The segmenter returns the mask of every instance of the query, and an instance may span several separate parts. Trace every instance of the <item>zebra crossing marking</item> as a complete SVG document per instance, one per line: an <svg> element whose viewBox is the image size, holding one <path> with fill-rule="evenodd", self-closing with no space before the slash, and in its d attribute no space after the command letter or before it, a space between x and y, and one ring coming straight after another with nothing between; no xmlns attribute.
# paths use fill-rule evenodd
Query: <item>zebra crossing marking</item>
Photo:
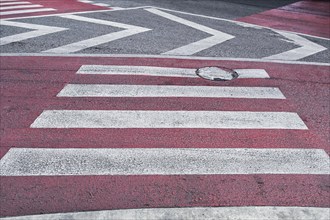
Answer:
<svg viewBox="0 0 330 220"><path fill-rule="evenodd" d="M31 128L203 128L226 129L295 129L304 130L308 129L304 123L296 113L288 112L258 112L236 111L133 111L101 110L46 110L31 124Z"/></svg>
<svg viewBox="0 0 330 220"><path fill-rule="evenodd" d="M77 72L77 74L98 74L103 75L101 74L108 75L140 75L153 76L176 77L186 77L197 78L196 69L186 68L170 68L166 67L144 66L128 66L106 65L82 65ZM263 69L235 69L233 70L239 74L238 78L270 78L267 72Z"/></svg>
<svg viewBox="0 0 330 220"><path fill-rule="evenodd" d="M0 161L1 168L0 173L1 176L47 176L70 175L194 175L241 174L329 174L329 157L325 151L321 149L251 149L247 148L223 149L183 148L159 148L155 149L151 148L100 148L96 149L74 148L62 148L57 149L49 148L11 148L7 154Z"/></svg>
<svg viewBox="0 0 330 220"><path fill-rule="evenodd" d="M278 88L266 87L230 87L208 86L176 86L168 85L164 86L142 85L116 85L94 84L67 84L57 96L60 97L191 97L227 98L232 98L275 99L286 99Z"/></svg>

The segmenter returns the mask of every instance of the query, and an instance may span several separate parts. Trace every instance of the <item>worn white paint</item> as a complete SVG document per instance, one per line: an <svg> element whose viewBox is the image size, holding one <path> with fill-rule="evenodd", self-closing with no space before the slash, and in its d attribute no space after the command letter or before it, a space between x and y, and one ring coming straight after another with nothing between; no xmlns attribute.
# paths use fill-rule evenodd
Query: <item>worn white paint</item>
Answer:
<svg viewBox="0 0 330 220"><path fill-rule="evenodd" d="M325 50L327 50L327 48L313 42L303 37L293 33L289 33L284 31L274 31L289 39L293 41L291 42L301 47L297 48L277 54L266 57L262 58L264 59L269 60L298 60L307 57Z"/></svg>
<svg viewBox="0 0 330 220"><path fill-rule="evenodd" d="M90 219L99 220L163 220L165 219L172 220L221 220L283 220L287 219L294 220L330 220L330 208L308 207L292 207L270 206L244 206L242 207L202 207L180 208L160 208L138 209L108 210L84 212L47 214L26 216L11 217L3 218L3 220L52 220L59 219L82 220L92 220Z"/></svg>
<svg viewBox="0 0 330 220"><path fill-rule="evenodd" d="M32 8L39 8L44 6L40 5L36 4L38 5L20 5L12 6L0 7L0 11L7 10L19 9Z"/></svg>
<svg viewBox="0 0 330 220"><path fill-rule="evenodd" d="M270 78L270 77L266 71L267 70L261 69L234 69L234 71L238 73L239 77L237 78Z"/></svg>
<svg viewBox="0 0 330 220"><path fill-rule="evenodd" d="M21 14L31 13L40 12L52 11L56 11L56 9L50 8L41 8L39 9L32 9L18 10L10 11L0 12L0 14L1 16L6 15Z"/></svg>
<svg viewBox="0 0 330 220"><path fill-rule="evenodd" d="M145 10L157 15L168 19L181 24L191 27L200 31L202 31L209 34L214 36L212 36L208 37L199 41L165 52L164 55L192 55L196 53L216 45L224 42L233 38L235 37L233 36L225 33L196 23L173 15L157 9L153 8L151 9L145 9Z"/></svg>
<svg viewBox="0 0 330 220"><path fill-rule="evenodd" d="M118 75L141 75L152 76L175 77L186 77L197 78L196 69L186 68L175 68L165 67L143 66L133 66L129 65L125 66L107 65L82 65L77 72L77 74L95 74ZM239 74L239 78L269 78L268 74L265 70L261 69L233 69Z"/></svg>
<svg viewBox="0 0 330 220"><path fill-rule="evenodd" d="M301 129L303 130L308 129L304 123L296 113L286 112L258 112L236 111L128 111L106 110L45 110L31 125L32 128L203 128L226 129Z"/></svg>
<svg viewBox="0 0 330 220"><path fill-rule="evenodd" d="M13 42L16 42L24 40L41 36L66 30L68 29L66 28L62 28L50 26L35 24L16 22L12 21L8 21L2 20L1 25L11 26L18 27L22 28L33 29L33 31L17 34L1 38L0 39L0 45L4 45L9 44Z"/></svg>
<svg viewBox="0 0 330 220"><path fill-rule="evenodd" d="M11 148L7 153L0 161L1 168L0 173L1 176L49 176L72 175L201 175L224 174L329 174L329 155L322 149L287 149L227 148L222 149L216 148L171 148L174 146L169 146L169 148L56 148Z"/></svg>
<svg viewBox="0 0 330 220"><path fill-rule="evenodd" d="M62 46L44 51L42 52L49 53L72 53L86 49L95 46L106 43L123 38L151 30L149 29L120 23L97 19L84 17L76 15L64 15L59 17L87 22L103 25L113 26L114 27L128 29L121 31L112 33L96 37L80 41Z"/></svg>
<svg viewBox="0 0 330 220"><path fill-rule="evenodd" d="M209 86L180 86L140 85L119 85L97 84L67 84L60 92L57 96L60 97L181 97L226 98L237 98L260 99L285 99L285 97L278 88L268 87L231 87Z"/></svg>
<svg viewBox="0 0 330 220"><path fill-rule="evenodd" d="M109 7L109 4L101 3L93 3L93 5L104 7Z"/></svg>
<svg viewBox="0 0 330 220"><path fill-rule="evenodd" d="M0 5L1 6L16 5L21 5L30 4L32 3L24 1L16 2L2 2L1 0ZM1 8L2 10L2 7Z"/></svg>

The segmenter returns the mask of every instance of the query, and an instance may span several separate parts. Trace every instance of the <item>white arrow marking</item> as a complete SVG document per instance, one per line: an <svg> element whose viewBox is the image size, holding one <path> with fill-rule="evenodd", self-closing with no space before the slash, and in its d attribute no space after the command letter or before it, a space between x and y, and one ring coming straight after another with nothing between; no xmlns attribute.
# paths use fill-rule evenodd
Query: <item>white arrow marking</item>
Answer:
<svg viewBox="0 0 330 220"><path fill-rule="evenodd" d="M67 28L62 28L50 26L40 25L27 23L23 23L10 21L2 20L1 25L11 26L29 29L35 29L32 31L28 32L9 36L1 38L0 39L0 45L4 45L32 38L38 37L44 35L62 31L67 30Z"/></svg>
<svg viewBox="0 0 330 220"><path fill-rule="evenodd" d="M151 30L146 28L126 24L103 20L90 18L74 15L63 15L59 17L81 21L110 26L126 29L126 30L121 31L100 36L77 42L59 47L44 51L42 52L51 53L71 53L79 51L87 48L106 43L119 39L126 37L144 32Z"/></svg>
<svg viewBox="0 0 330 220"><path fill-rule="evenodd" d="M182 24L207 33L214 36L212 36L201 40L181 47L168 51L162 54L169 55L192 55L196 53L216 45L224 42L233 38L235 37L233 36L214 29L187 20L156 9L144 9L154 14Z"/></svg>
<svg viewBox="0 0 330 220"><path fill-rule="evenodd" d="M277 54L271 56L265 57L262 59L277 60L298 60L307 57L325 50L327 50L328 49L324 47L296 34L282 31L280 31L272 30L274 31L289 39L293 41L293 43L298 45L301 46L301 47L287 51Z"/></svg>

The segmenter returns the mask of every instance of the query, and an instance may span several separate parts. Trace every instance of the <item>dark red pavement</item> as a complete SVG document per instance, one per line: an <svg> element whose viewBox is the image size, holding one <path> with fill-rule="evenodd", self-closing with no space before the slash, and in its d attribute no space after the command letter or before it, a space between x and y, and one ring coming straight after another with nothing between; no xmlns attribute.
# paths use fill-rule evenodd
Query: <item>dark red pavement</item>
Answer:
<svg viewBox="0 0 330 220"><path fill-rule="evenodd" d="M240 21L263 26L270 27L275 29L291 31L328 38L330 38L330 1L326 0L304 0L306 1L301 1L285 6L279 8L266 11L260 13L238 19Z"/></svg>
<svg viewBox="0 0 330 220"><path fill-rule="evenodd" d="M0 213L7 216L16 215L68 212L137 208L184 207L237 206L290 206L329 207L329 176L323 175L190 175L188 176L86 176L34 177L1 177L1 184Z"/></svg>
<svg viewBox="0 0 330 220"><path fill-rule="evenodd" d="M37 57L0 57L1 67L1 157L10 147L61 148L151 148L170 147L221 148L324 148L329 154L329 102L330 66L324 66L231 61L193 60L150 58ZM10 216L42 213L131 208L162 207L217 206L245 206L252 205L329 207L329 175L191 175L189 176L82 176L32 177L1 177L0 208L1 216ZM171 110L226 110L249 111L286 111L297 112L310 130L241 130L219 129L33 129L28 127L44 109L70 109ZM249 86L279 87L287 100L268 100L167 98L157 99L151 98L60 98L55 96L67 83L99 83L122 84ZM76 75L77 70L83 64L124 65L135 65L196 68L203 66L222 66L235 69L242 68L264 69L270 74L271 79L240 79L230 82L213 82L197 78L173 78L149 76L109 76Z"/></svg>

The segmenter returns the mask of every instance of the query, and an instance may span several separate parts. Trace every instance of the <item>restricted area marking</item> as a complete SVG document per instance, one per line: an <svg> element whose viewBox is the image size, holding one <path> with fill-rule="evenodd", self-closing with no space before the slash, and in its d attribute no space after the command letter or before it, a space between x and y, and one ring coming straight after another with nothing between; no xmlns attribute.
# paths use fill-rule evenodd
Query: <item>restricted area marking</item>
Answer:
<svg viewBox="0 0 330 220"><path fill-rule="evenodd" d="M209 34L213 36L208 37L196 42L168 51L162 54L169 55L192 55L206 49L234 38L234 36L202 25L196 23L176 16L165 12L155 8L152 8L148 9L144 9L149 12L165 18L173 21L190 27Z"/></svg>
<svg viewBox="0 0 330 220"><path fill-rule="evenodd" d="M174 77L188 77L197 78L196 69L186 68L174 68L166 67L144 66L126 66L104 65L82 65L76 74L97 74L104 75L102 74L109 75L142 75L153 76ZM235 69L233 70L239 74L238 78L269 78L268 73L263 69Z"/></svg>
<svg viewBox="0 0 330 220"><path fill-rule="evenodd" d="M115 22L105 20L90 18L85 17L76 15L63 15L59 17L86 22L103 25L111 26L119 28L123 28L127 30L120 31L103 35L88 39L69 44L55 48L44 51L42 52L49 53L71 53L75 52L98 45L106 43L123 38L133 35L148 31L150 31L150 29L145 28L137 26L131 25Z"/></svg>
<svg viewBox="0 0 330 220"><path fill-rule="evenodd" d="M106 110L46 110L32 123L31 128L202 128L235 129L300 129L304 130L308 128L296 113L288 112L259 112L237 111L128 111Z"/></svg>
<svg viewBox="0 0 330 220"><path fill-rule="evenodd" d="M329 157L323 149L275 149L233 148L218 149L196 148L171 148L174 146L169 146L169 148L99 148L95 149L77 148L11 148L5 156L0 161L1 170L0 171L1 176L46 176L69 175L184 175L239 174L329 174Z"/></svg>
<svg viewBox="0 0 330 220"><path fill-rule="evenodd" d="M41 36L66 30L68 29L66 28L62 28L58 27L50 26L35 24L16 22L12 21L2 20L0 25L4 25L17 27L21 28L34 29L31 31L27 32L13 35L0 38L0 45L4 45L24 40Z"/></svg>
<svg viewBox="0 0 330 220"><path fill-rule="evenodd" d="M278 88L266 87L234 87L200 86L165 86L143 85L118 85L96 84L67 84L57 96L60 97L198 97L221 98L239 98L262 99L285 99L285 97Z"/></svg>

